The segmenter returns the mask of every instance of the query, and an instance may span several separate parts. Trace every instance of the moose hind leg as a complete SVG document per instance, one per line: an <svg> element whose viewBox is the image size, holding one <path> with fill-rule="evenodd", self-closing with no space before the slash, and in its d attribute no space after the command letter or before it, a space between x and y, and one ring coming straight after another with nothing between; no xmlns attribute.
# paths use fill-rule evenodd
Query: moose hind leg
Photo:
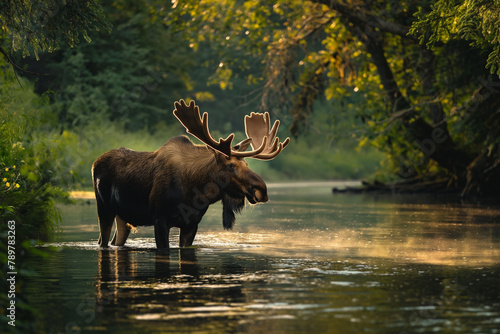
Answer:
<svg viewBox="0 0 500 334"><path fill-rule="evenodd" d="M190 225L182 227L180 230L179 246L182 247L188 247L192 245L197 232L198 226L198 224L190 224Z"/></svg>
<svg viewBox="0 0 500 334"><path fill-rule="evenodd" d="M116 213L110 208L109 203L104 199L109 197L109 186L105 182L101 182L101 179L96 177L94 168L92 172L94 180L93 181L96 199L98 219L99 223L99 230L100 232L98 244L102 247L108 247L108 244Z"/></svg>
<svg viewBox="0 0 500 334"><path fill-rule="evenodd" d="M126 222L117 215L115 218L116 222L116 228L114 236L112 240L111 245L122 246L124 245L130 233L130 230Z"/></svg>
<svg viewBox="0 0 500 334"><path fill-rule="evenodd" d="M102 247L108 247L108 243L110 238L111 232L113 225L114 219L114 215L102 213L103 212L98 212L100 234L98 244Z"/></svg>

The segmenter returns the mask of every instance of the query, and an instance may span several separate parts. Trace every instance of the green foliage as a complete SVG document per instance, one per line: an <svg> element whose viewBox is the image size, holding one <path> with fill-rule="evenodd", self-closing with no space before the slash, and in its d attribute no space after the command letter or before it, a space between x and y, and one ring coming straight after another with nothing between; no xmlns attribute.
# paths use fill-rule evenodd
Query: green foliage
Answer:
<svg viewBox="0 0 500 334"><path fill-rule="evenodd" d="M23 57L32 54L38 59L39 52L46 51L51 52L65 45L76 46L82 39L89 42L91 32L103 28L109 30L110 24L104 20L101 6L93 1L81 1L77 0L63 1L58 0L46 1L17 0L15 1L3 1L0 7L0 18L2 31L0 37L0 50L4 57L0 62L1 73L0 98L1 121L0 126L0 212L1 220L12 219L17 222L18 239L47 239L59 219L54 200L58 197L63 198L68 195L56 185L64 183L65 165L59 155L58 141L47 140L46 135L52 133L46 127L53 125L55 114L47 110L48 99L35 95L30 84L26 91L22 88L20 79L15 76L8 63L19 70L2 47L10 43L13 51L21 50Z"/></svg>
<svg viewBox="0 0 500 334"><path fill-rule="evenodd" d="M108 151L116 148L125 146L138 151L153 151L157 149L173 136L185 133L179 125L168 126L163 123L159 123L153 130L155 134L151 134L149 130L145 129L130 132L125 129L124 125L117 122L111 122L108 120L102 120L76 129L64 131L61 135L57 134L52 134L53 138L59 142L59 148L61 155L65 159L65 163L68 167L69 176L66 185L74 189L84 189L88 190L92 189L91 168L92 164L99 156Z"/></svg>
<svg viewBox="0 0 500 334"><path fill-rule="evenodd" d="M279 158L267 165L263 161L258 163L264 167L268 169L259 172L266 180L276 181L297 180L357 180L368 177L374 173L380 167L379 163L382 157L379 152L369 149L358 150L350 145L340 142L323 142L306 137L290 144L293 145L289 151L284 151ZM251 162L250 166L257 165L257 162Z"/></svg>
<svg viewBox="0 0 500 334"><path fill-rule="evenodd" d="M9 36L13 52L20 50L25 57L33 53L37 59L41 51L47 51L51 52L65 45L73 47L83 41L90 42L89 35L91 31L103 29L110 30L110 25L104 20L102 9L98 2L94 1L70 0L51 0L47 1L25 0L5 0L0 7L0 21L2 25L2 33L0 41Z"/></svg>
<svg viewBox="0 0 500 334"><path fill-rule="evenodd" d="M347 115L356 115L360 146L373 145L386 154L385 167L404 178L420 176L433 177L444 174L457 189L475 178L479 184L488 180L498 180L498 132L492 124L497 123L498 98L499 50L498 1L476 0L464 1L444 0L436 1L321 1L229 1L191 1L175 2L171 15L164 14L171 24L179 26L194 45L205 38L218 48L224 66L231 70L218 70L215 75L228 88L237 68L246 68L249 55L263 59L262 75L251 76L264 84L260 107L292 115L291 131L294 136L304 135L308 128L308 121L318 109L317 100L340 101L336 108ZM478 156L485 157L475 176L469 167ZM433 131L438 131L446 141L437 144L431 140ZM432 46L431 50L421 46L419 40ZM310 160L296 157L305 164ZM496 75L489 77L485 69ZM427 150L420 143L427 143Z"/></svg>
<svg viewBox="0 0 500 334"><path fill-rule="evenodd" d="M260 173L265 178L273 181L296 180L343 180L347 179L358 180L368 177L379 169L383 155L372 147L360 143L363 138L362 122L351 115L345 114L337 103L318 103L315 107L316 112L307 119L306 125L307 131L296 140L292 140L288 147L281 153L279 157L269 162L250 162L251 166L255 165L259 168L267 168Z"/></svg>
<svg viewBox="0 0 500 334"><path fill-rule="evenodd" d="M495 0L464 0L460 1L452 0L440 0L431 5L431 11L421 8L415 14L418 19L414 22L410 31L411 34L418 36L420 42L425 44L429 47L434 47L439 43L447 43L454 39L464 39L471 42L472 45L483 50L488 54L486 66L492 74L500 75L500 26L497 19L500 15L500 2Z"/></svg>
<svg viewBox="0 0 500 334"><path fill-rule="evenodd" d="M124 124L128 130L138 130L146 127L151 129L159 122L164 120L174 100L179 98L189 83L186 73L191 65L188 46L164 27L161 21L152 21L147 4L136 3L132 4L108 1L105 8L115 27L110 34L100 32L92 33L92 43L82 44L73 48L64 48L61 53L44 59L53 75L52 79L45 88L54 91L54 106L63 127L85 126L101 117Z"/></svg>
<svg viewBox="0 0 500 334"><path fill-rule="evenodd" d="M0 127L0 214L3 221L10 219L16 219L19 238L28 239L47 239L59 218L55 205L54 198L66 196L61 189L53 185L58 183L63 167L58 160L58 147L44 137L46 133L39 127L46 121L44 108L45 102L31 91L24 91L17 83L13 76L12 70L7 70L2 72L3 85L0 86L0 112L2 116Z"/></svg>

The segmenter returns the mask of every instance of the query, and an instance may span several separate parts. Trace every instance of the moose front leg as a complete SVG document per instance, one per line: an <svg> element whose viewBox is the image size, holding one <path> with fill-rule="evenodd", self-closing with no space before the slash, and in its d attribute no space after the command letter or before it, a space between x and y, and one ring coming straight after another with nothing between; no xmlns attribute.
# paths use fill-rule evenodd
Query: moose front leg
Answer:
<svg viewBox="0 0 500 334"><path fill-rule="evenodd" d="M198 223L192 223L188 225L181 227L180 230L179 246L182 248L184 247L188 247L192 245L198 228Z"/></svg>
<svg viewBox="0 0 500 334"><path fill-rule="evenodd" d="M167 223L167 220L163 218L157 218L156 217L154 226L155 238L156 245L158 249L169 249L169 230L170 228Z"/></svg>

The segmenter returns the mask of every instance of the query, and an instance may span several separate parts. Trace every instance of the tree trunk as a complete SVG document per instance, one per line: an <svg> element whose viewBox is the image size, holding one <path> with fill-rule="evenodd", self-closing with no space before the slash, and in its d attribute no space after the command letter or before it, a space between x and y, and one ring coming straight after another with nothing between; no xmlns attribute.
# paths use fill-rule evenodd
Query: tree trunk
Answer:
<svg viewBox="0 0 500 334"><path fill-rule="evenodd" d="M398 30L394 31L395 24L388 26L379 23L378 30L373 29L372 21L365 22L364 18L381 22L372 15L362 12L357 7L349 10L346 6L333 1L328 2L330 9L335 10L345 17L351 24L346 25L364 44L376 68L391 108L391 113L398 116L415 144L425 155L457 176L461 185L465 184L466 169L472 160L465 152L457 148L449 134L440 104L435 103L430 106L431 117L435 124L431 125L415 112L415 108L409 102L402 93L394 79L394 75L387 61L384 51L382 41L384 31L400 35L404 27L400 26ZM422 89L432 96L433 92L434 75L432 68L426 72L422 73L424 77ZM434 55L429 51L424 53L424 63L432 62Z"/></svg>

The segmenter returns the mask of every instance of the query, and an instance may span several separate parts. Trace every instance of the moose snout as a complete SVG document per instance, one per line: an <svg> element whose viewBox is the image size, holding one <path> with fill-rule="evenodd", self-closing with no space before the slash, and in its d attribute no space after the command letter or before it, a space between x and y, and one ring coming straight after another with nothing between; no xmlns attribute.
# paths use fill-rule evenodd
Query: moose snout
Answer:
<svg viewBox="0 0 500 334"><path fill-rule="evenodd" d="M267 193L267 189L265 188L261 189L255 189L254 194L254 196L257 202L261 202L263 203L268 201L269 199Z"/></svg>
<svg viewBox="0 0 500 334"><path fill-rule="evenodd" d="M245 179L244 185L241 189L245 196L251 204L263 203L268 201L267 188L266 184L259 175L248 169Z"/></svg>
<svg viewBox="0 0 500 334"><path fill-rule="evenodd" d="M255 187L250 187L247 191L247 198L251 204L262 203L267 202L269 198L268 197L267 192L267 188L264 184L264 186Z"/></svg>

